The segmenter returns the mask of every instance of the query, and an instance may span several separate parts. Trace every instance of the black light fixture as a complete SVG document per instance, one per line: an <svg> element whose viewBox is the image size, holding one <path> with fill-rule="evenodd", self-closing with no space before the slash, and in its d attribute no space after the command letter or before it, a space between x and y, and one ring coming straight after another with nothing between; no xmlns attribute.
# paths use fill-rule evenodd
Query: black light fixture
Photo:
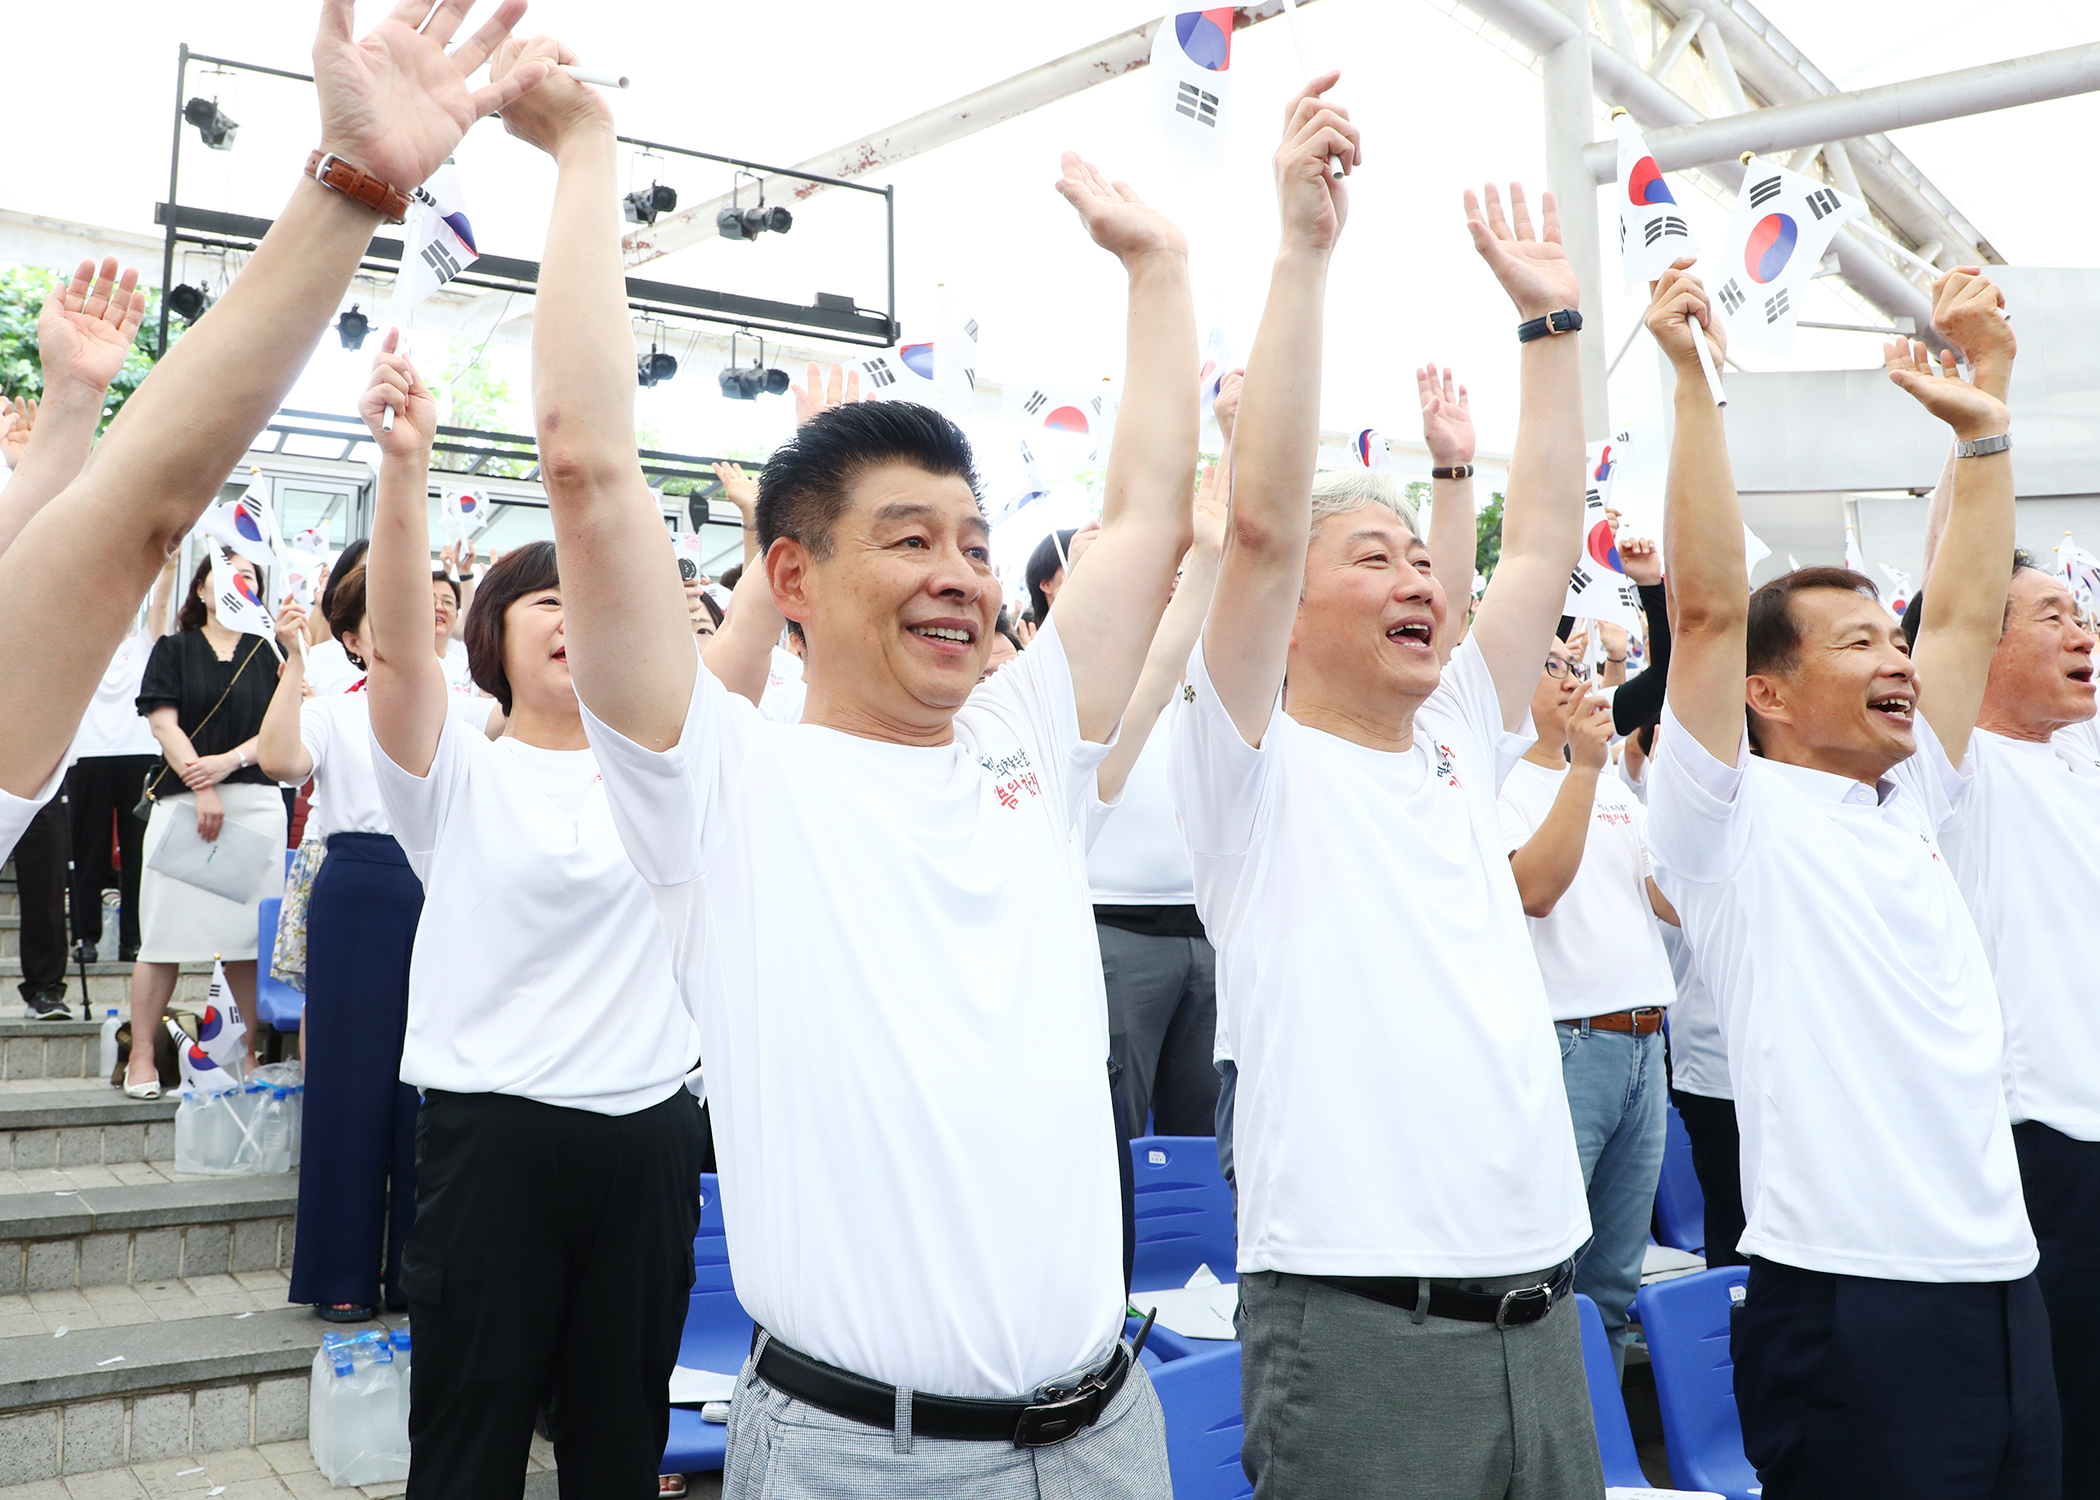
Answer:
<svg viewBox="0 0 2100 1500"><path fill-rule="evenodd" d="M215 301L208 293L193 285L179 284L167 294L166 301L168 309L183 319L186 326L194 325Z"/></svg>
<svg viewBox="0 0 2100 1500"><path fill-rule="evenodd" d="M688 494L688 514L693 532L697 535L708 522L710 514L710 506L707 496L697 491Z"/></svg>
<svg viewBox="0 0 2100 1500"><path fill-rule="evenodd" d="M645 387L653 387L662 381L672 379L677 374L678 364L676 358L668 353L661 352L653 342L649 354L637 356L638 372L638 385Z"/></svg>
<svg viewBox="0 0 2100 1500"><path fill-rule="evenodd" d="M204 145L212 150L231 150L239 126L220 109L216 99L209 100L197 95L188 100L183 109L183 118L198 130Z"/></svg>
<svg viewBox="0 0 2100 1500"><path fill-rule="evenodd" d="M336 327L343 348L349 350L359 350L370 329L369 319L360 312L358 304L353 304L352 308L340 315Z"/></svg>
<svg viewBox="0 0 2100 1500"><path fill-rule="evenodd" d="M675 210L679 197L674 188L655 182L650 188L629 193L623 197L623 212L627 222L651 225L659 214Z"/></svg>
<svg viewBox="0 0 2100 1500"><path fill-rule="evenodd" d="M753 240L765 232L786 233L792 228L793 214L783 206L766 207L764 201L764 183L756 177L751 178L758 186L759 199L756 207L743 209L738 201L740 179L752 175L740 172L733 178L731 205L717 212L718 234L725 239Z"/></svg>
<svg viewBox="0 0 2100 1500"><path fill-rule="evenodd" d="M737 366L735 342L737 335L732 333L731 365L718 372L718 383L722 394L726 399L755 400L759 394L784 394L789 390L792 380L785 370L764 366L764 341L760 340L759 357L749 366Z"/></svg>

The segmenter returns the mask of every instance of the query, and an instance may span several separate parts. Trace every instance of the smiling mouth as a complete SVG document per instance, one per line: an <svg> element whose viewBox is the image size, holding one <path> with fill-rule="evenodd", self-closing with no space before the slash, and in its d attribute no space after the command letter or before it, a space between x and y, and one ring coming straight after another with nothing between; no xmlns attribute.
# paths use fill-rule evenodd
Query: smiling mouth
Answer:
<svg viewBox="0 0 2100 1500"><path fill-rule="evenodd" d="M2073 669L2066 674L2070 680L2086 685L2091 685L2093 681L2093 670L2090 666Z"/></svg>
<svg viewBox="0 0 2100 1500"><path fill-rule="evenodd" d="M911 626L906 628L911 633L922 638L953 644L967 645L972 643L973 636L968 630L946 627L931 627Z"/></svg>
<svg viewBox="0 0 2100 1500"><path fill-rule="evenodd" d="M1909 699L1898 697L1892 697L1872 701L1869 706L1876 712L1900 719L1907 723L1912 720L1914 713L1914 705Z"/></svg>
<svg viewBox="0 0 2100 1500"><path fill-rule="evenodd" d="M1387 639L1411 646L1425 648L1430 646L1432 639L1432 628L1427 622L1411 622L1393 628L1386 633Z"/></svg>

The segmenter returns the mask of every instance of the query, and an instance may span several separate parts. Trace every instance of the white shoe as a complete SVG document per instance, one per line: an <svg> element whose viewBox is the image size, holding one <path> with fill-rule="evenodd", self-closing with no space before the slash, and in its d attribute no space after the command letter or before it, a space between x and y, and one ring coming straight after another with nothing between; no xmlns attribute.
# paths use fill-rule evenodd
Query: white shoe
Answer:
<svg viewBox="0 0 2100 1500"><path fill-rule="evenodd" d="M156 1078L143 1083L132 1083L127 1079L123 1086L124 1093L130 1098L147 1101L157 1100L162 1095L162 1086Z"/></svg>

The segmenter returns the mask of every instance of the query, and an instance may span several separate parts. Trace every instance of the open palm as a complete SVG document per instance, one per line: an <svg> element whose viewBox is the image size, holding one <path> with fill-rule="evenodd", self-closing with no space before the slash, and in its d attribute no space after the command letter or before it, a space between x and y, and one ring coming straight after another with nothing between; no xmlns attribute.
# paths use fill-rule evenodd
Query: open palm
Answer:
<svg viewBox="0 0 2100 1500"><path fill-rule="evenodd" d="M1557 207L1551 193L1543 195L1539 226L1536 233L1521 185L1512 183L1507 216L1494 184L1485 186L1485 211L1470 189L1465 194L1468 226L1477 249L1525 319L1579 306L1579 281L1562 245Z"/></svg>
<svg viewBox="0 0 2100 1500"><path fill-rule="evenodd" d="M1126 261L1138 255L1161 251L1187 254L1187 241L1181 229L1169 219L1143 202L1127 183L1110 181L1097 169L1069 150L1061 155L1064 174L1056 185L1059 192L1076 209L1095 243Z"/></svg>
<svg viewBox="0 0 2100 1500"><path fill-rule="evenodd" d="M42 305L37 328L38 350L47 388L56 380L70 378L105 389L118 375L145 314L146 298L137 288L137 268L125 268L120 281L115 257L103 260L98 274L94 261L82 261L69 283L55 289Z"/></svg>
<svg viewBox="0 0 2100 1500"><path fill-rule="evenodd" d="M1472 462L1476 450L1476 437L1466 387L1455 383L1451 371L1432 364L1417 369L1418 395L1420 400L1425 444L1440 467Z"/></svg>

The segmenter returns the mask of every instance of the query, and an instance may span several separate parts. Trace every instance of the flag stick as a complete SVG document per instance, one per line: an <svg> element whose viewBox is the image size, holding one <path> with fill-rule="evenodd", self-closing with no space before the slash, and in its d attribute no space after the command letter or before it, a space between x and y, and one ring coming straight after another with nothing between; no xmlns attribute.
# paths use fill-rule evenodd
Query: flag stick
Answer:
<svg viewBox="0 0 2100 1500"><path fill-rule="evenodd" d="M594 71L575 65L560 65L558 69L581 83L626 90L630 83L628 76Z"/></svg>
<svg viewBox="0 0 2100 1500"><path fill-rule="evenodd" d="M401 332L396 352L406 356L408 347L409 325L414 310L403 306L403 274L397 271L397 278L391 295L389 322ZM425 207L421 199L412 199L410 218L404 227L403 246L404 263L416 241ZM395 412L390 404L383 413L381 431L390 433L393 429Z"/></svg>
<svg viewBox="0 0 2100 1500"><path fill-rule="evenodd" d="M1705 332L1695 318L1688 318L1696 351L1713 400L1717 408L1726 408L1728 401Z"/></svg>
<svg viewBox="0 0 2100 1500"><path fill-rule="evenodd" d="M1283 0L1284 12L1302 73L1309 80L1316 75L1311 60L1296 5L1295 0ZM1329 156L1329 167L1338 176L1342 174L1342 159L1338 153Z"/></svg>

